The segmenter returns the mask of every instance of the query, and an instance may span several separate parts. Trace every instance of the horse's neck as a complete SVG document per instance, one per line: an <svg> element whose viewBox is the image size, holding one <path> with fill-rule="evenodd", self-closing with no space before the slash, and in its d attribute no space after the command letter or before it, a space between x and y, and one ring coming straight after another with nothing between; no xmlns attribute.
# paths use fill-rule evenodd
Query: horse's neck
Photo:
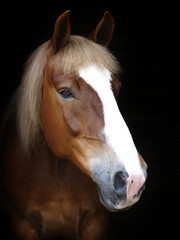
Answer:
<svg viewBox="0 0 180 240"><path fill-rule="evenodd" d="M57 158L51 151L48 146L46 142L42 137L39 143L30 154L24 153L14 121L8 123L4 131L3 138L3 145L2 150L4 157L4 163L7 167L7 169L12 167L13 174L17 174L22 180L28 174L31 176L30 179L35 179L38 175L38 178L46 178L51 180L56 186L63 184L66 188L66 184L78 182L76 180L78 179L84 184L92 185L92 181L79 169L68 159L65 160Z"/></svg>
<svg viewBox="0 0 180 240"><path fill-rule="evenodd" d="M57 158L52 154L48 147L43 138L41 140L31 151L27 153L24 151L23 144L21 144L21 142L17 128L17 126L14 114L12 117L7 119L2 130L1 137L1 151L3 154L5 159L8 158L8 159L12 158L11 161L15 161L20 162L18 161L25 162L32 162L34 165L36 161L47 165L49 161L50 163L53 158L54 162ZM11 151L11 156L9 156L9 151Z"/></svg>
<svg viewBox="0 0 180 240"><path fill-rule="evenodd" d="M4 189L1 190L1 183L5 183L9 189L15 189L16 191L12 198L15 196L14 201L19 201L18 204L21 205L22 198L27 200L22 207L22 210L20 206L20 211L26 211L35 206L41 211L45 211L45 215L51 214L51 207L54 206L56 210L61 212L61 209L65 209L69 212L74 211L79 213L79 205L83 209L90 209L93 205L98 206L98 210L101 207L95 185L92 180L79 169L69 160L59 159L52 154L45 141L42 140L34 151L29 156L24 153L18 137L18 133L13 124L7 128L4 135L5 137L4 148L2 152L0 175L0 193L3 192L4 199L3 200L5 207L9 208L8 202L6 203L9 196L4 193ZM69 214L73 217L72 221L74 221L74 214ZM40 202L43 205L39 205Z"/></svg>

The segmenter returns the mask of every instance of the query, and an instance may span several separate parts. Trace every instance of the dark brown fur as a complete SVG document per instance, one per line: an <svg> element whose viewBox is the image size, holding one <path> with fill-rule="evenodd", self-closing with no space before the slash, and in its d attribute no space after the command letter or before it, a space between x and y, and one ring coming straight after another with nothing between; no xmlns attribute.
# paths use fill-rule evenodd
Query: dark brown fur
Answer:
<svg viewBox="0 0 180 240"><path fill-rule="evenodd" d="M5 132L4 145L8 146L7 142L11 142L11 150L7 147L4 151L4 156L2 165L1 184L3 180L2 193L4 205L10 216L16 239L52 239L59 236L74 239L103 239L101 236L105 234L107 221L107 212L100 202L95 185L88 176L87 176L74 165L70 161L57 158L50 152L45 142L42 142L30 159L25 156L17 137L17 133L13 123L11 128Z"/></svg>

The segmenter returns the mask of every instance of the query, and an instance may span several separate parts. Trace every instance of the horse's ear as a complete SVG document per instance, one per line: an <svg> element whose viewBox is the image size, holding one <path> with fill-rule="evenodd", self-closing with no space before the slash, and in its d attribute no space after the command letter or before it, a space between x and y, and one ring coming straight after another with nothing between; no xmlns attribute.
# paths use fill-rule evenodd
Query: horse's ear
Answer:
<svg viewBox="0 0 180 240"><path fill-rule="evenodd" d="M56 21L54 28L53 36L52 37L51 42L54 54L56 54L59 50L61 47L65 46L70 36L70 26L69 19L70 11L68 10L61 15L60 15Z"/></svg>
<svg viewBox="0 0 180 240"><path fill-rule="evenodd" d="M111 40L114 30L115 25L114 20L114 19L111 14L107 11L104 14L103 18L101 20L94 31L90 34L88 38L93 41L106 47L107 47Z"/></svg>

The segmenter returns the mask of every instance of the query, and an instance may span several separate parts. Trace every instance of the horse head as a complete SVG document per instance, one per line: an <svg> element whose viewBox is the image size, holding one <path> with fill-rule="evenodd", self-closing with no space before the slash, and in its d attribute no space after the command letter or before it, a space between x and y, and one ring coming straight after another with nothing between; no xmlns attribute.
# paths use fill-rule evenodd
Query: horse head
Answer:
<svg viewBox="0 0 180 240"><path fill-rule="evenodd" d="M110 52L106 48L111 40L114 29L114 20L110 13L106 12L94 31L89 35L89 39L82 37L70 35L70 26L69 19L70 11L66 11L56 21L53 35L46 50L47 60L44 73L43 82L43 91L41 107L41 121L45 139L51 151L59 158L70 160L96 183L101 202L110 211L117 211L128 207L137 202L144 188L146 177L146 164L143 159L137 151L128 128L117 106L117 98L121 83L117 76L118 68L117 62Z"/></svg>

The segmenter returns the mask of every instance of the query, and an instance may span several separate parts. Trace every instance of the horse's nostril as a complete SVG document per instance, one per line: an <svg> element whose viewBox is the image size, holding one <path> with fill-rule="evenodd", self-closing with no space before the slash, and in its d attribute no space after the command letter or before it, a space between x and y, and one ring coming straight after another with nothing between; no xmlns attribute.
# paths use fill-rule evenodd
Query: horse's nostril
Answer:
<svg viewBox="0 0 180 240"><path fill-rule="evenodd" d="M120 171L116 173L114 177L114 191L119 195L125 195L126 193L127 183L127 179L129 176L127 172Z"/></svg>

